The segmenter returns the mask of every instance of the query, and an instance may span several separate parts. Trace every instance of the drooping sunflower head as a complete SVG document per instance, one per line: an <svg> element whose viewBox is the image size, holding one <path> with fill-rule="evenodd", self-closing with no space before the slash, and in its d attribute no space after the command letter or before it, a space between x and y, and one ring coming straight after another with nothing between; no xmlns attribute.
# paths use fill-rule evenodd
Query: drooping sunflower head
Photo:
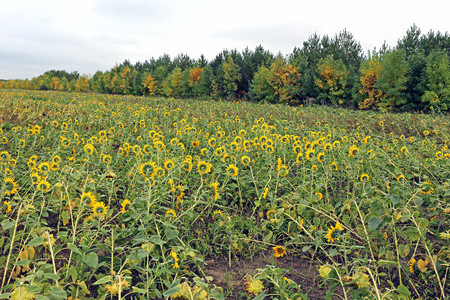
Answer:
<svg viewBox="0 0 450 300"><path fill-rule="evenodd" d="M324 152L320 152L317 156L317 161L319 162L323 162L325 160L325 156Z"/></svg>
<svg viewBox="0 0 450 300"><path fill-rule="evenodd" d="M129 211L131 206L131 203L129 199L125 199L122 203L121 205L122 207L122 213L125 213Z"/></svg>
<svg viewBox="0 0 450 300"><path fill-rule="evenodd" d="M165 216L167 218L176 218L176 212L172 209L170 209L166 211Z"/></svg>
<svg viewBox="0 0 450 300"><path fill-rule="evenodd" d="M356 145L352 145L349 150L349 155L350 155L354 157L359 153L359 149Z"/></svg>
<svg viewBox="0 0 450 300"><path fill-rule="evenodd" d="M0 159L1 161L5 161L5 162L9 160L10 156L11 155L7 152L9 151L3 151L1 152L0 153Z"/></svg>

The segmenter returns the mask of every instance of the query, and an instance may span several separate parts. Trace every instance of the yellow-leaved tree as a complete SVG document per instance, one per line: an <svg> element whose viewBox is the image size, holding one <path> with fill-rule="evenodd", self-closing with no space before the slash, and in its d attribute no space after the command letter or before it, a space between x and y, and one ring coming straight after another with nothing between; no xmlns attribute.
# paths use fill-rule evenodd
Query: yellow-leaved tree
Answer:
<svg viewBox="0 0 450 300"><path fill-rule="evenodd" d="M341 59L334 59L333 55L327 55L326 57L319 60L317 69L319 77L315 81L316 86L320 89L320 93L318 98L321 100L325 100L326 102L331 101L331 103L336 104L341 100L346 97L346 89L349 76L350 73L345 65Z"/></svg>
<svg viewBox="0 0 450 300"><path fill-rule="evenodd" d="M152 95L156 95L157 88L157 84L155 80L151 74L149 74L145 77L143 85L144 85L145 90L145 93L148 94Z"/></svg>
<svg viewBox="0 0 450 300"><path fill-rule="evenodd" d="M360 70L361 75L360 80L362 87L359 92L359 93L364 95L366 97L364 101L359 103L359 107L362 109L372 109L377 108L381 98L383 96L383 92L379 90L376 86L377 82L382 70L382 66L380 61L377 57L373 57L362 64Z"/></svg>

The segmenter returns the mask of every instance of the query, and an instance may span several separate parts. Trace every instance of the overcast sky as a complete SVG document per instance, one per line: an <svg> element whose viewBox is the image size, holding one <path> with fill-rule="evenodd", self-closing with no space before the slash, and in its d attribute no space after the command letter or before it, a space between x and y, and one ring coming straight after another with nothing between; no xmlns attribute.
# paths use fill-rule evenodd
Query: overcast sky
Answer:
<svg viewBox="0 0 450 300"><path fill-rule="evenodd" d="M166 52L173 58L181 52L196 60L202 53L209 61L224 49L243 51L247 45L253 51L259 44L276 55L279 51L284 55L291 53L295 46L301 47L303 42L315 32L321 36L326 35L331 37L346 28L362 46L365 51L380 47L386 39L389 46L395 46L414 22L424 34L431 30L446 33L450 28L448 0L428 1L379 0L375 1L283 0L272 1L222 0L68 0L0 0L0 79L22 79L36 77L51 69L71 71L92 75L97 71L106 71L128 59L133 63L146 60L152 57L157 58Z"/></svg>

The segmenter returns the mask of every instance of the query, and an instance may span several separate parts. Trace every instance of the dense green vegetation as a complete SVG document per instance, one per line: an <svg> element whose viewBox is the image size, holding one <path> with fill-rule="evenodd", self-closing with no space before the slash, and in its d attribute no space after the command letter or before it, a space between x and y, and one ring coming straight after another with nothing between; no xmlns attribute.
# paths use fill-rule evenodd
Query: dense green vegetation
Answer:
<svg viewBox="0 0 450 300"><path fill-rule="evenodd" d="M414 24L393 49L383 44L379 50L374 50L364 54L361 46L348 31L344 30L334 37L313 35L303 42L302 47L296 47L288 56L275 55L258 45L253 51L247 48L241 52L235 50L224 50L209 62L202 56L196 60L182 53L172 59L168 54L133 64L127 60L105 72L98 71L91 77L74 72L52 70L30 80L10 80L6 82L0 82L0 88L14 88L48 90L83 91L92 91L109 94L132 95L154 95L172 97L193 98L197 97L212 98L248 99L256 102L299 104L312 102L343 107L367 109L387 109L397 111L416 111L434 109L446 111L450 108L450 70L449 65L450 35L431 31L424 35Z"/></svg>

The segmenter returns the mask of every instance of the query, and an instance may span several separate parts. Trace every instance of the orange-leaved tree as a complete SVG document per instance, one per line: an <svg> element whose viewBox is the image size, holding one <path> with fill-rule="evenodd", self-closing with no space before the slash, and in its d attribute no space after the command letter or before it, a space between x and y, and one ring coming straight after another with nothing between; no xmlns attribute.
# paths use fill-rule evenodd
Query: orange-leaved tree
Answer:
<svg viewBox="0 0 450 300"><path fill-rule="evenodd" d="M291 104L295 103L294 97L293 97L296 90L300 83L298 79L301 75L293 65L287 64L283 58L280 57L275 59L268 69L263 65L258 69L250 86L250 93L251 97L259 101L269 102L272 103L283 102Z"/></svg>
<svg viewBox="0 0 450 300"><path fill-rule="evenodd" d="M297 79L302 75L298 72L297 68L292 65L288 64L283 58L278 58L271 64L270 69L271 78L270 82L275 91L275 95L279 96L278 101L293 104L293 95L294 87L299 84Z"/></svg>

